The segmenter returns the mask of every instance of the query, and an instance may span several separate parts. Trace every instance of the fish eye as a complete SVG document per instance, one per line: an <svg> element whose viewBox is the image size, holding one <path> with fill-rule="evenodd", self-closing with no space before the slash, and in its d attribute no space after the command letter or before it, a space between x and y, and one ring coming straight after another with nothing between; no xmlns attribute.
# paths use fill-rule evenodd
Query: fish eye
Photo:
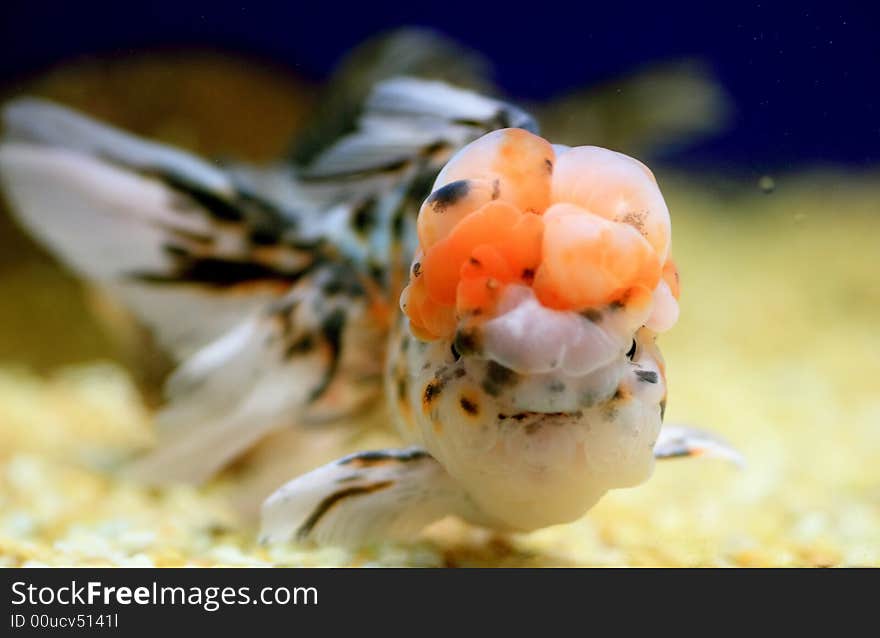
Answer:
<svg viewBox="0 0 880 638"><path fill-rule="evenodd" d="M635 356L637 347L637 344L634 338L633 340L631 346L628 351L627 350L626 356L628 359L633 360Z"/></svg>

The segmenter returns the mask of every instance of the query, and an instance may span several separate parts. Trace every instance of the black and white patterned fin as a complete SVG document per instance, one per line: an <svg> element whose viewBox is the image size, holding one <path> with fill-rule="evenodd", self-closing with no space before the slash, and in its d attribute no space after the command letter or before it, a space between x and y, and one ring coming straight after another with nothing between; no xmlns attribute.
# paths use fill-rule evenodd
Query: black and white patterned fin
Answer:
<svg viewBox="0 0 880 638"><path fill-rule="evenodd" d="M654 448L654 458L659 459L698 457L717 458L726 460L740 467L745 466L745 459L735 448L719 436L707 431L689 427L672 425L663 425L660 434Z"/></svg>
<svg viewBox="0 0 880 638"><path fill-rule="evenodd" d="M135 461L129 469L131 475L148 482L202 481L268 434L278 429L306 423L334 421L373 401L381 392L382 334L367 313L365 299L337 287L351 278L330 265L315 270L295 285L288 294L189 357L166 382L167 405L157 415L159 442L155 450Z"/></svg>
<svg viewBox="0 0 880 638"><path fill-rule="evenodd" d="M320 467L291 481L272 494L264 503L261 514L261 541L267 543L312 541L332 545L360 545L383 539L410 539L427 525L448 515L474 516L474 507L466 495L436 460L421 448L370 451L354 454Z"/></svg>
<svg viewBox="0 0 880 638"><path fill-rule="evenodd" d="M376 86L355 131L338 140L306 167L276 166L269 171L241 166L223 168L181 151L146 141L50 103L26 98L10 102L4 110L5 131L0 147L0 178L20 223L74 271L120 298L155 334L181 365L166 383L167 405L158 415L159 443L155 452L137 462L131 471L151 481L203 480L272 431L289 425L340 419L380 395L382 358L388 325L381 310L397 306L390 297L408 267L416 213L442 163L460 146L497 127L532 125L525 114L501 102L436 82L398 77Z"/></svg>
<svg viewBox="0 0 880 638"><path fill-rule="evenodd" d="M0 147L0 177L15 215L28 232L54 252L71 269L115 295L155 332L159 342L179 360L226 332L248 314L279 295L314 261L314 251L283 244L281 239L297 222L295 216L236 187L228 175L213 165L181 151L134 137L46 101L25 98L9 103L4 110L4 138Z"/></svg>
<svg viewBox="0 0 880 638"><path fill-rule="evenodd" d="M454 85L484 92L488 89L489 61L481 54L431 29L403 27L370 38L349 51L319 94L320 109L316 109L294 141L289 157L295 165L305 165L354 128L363 110L364 102L375 86L392 77L408 76L445 81Z"/></svg>
<svg viewBox="0 0 880 638"><path fill-rule="evenodd" d="M441 82L409 77L395 77L378 84L368 98L356 131L341 138L302 169L302 177L311 180L336 180L403 172L405 168L414 165L438 171L449 155L471 141L495 129L513 127L536 131L538 125L527 113L507 103Z"/></svg>

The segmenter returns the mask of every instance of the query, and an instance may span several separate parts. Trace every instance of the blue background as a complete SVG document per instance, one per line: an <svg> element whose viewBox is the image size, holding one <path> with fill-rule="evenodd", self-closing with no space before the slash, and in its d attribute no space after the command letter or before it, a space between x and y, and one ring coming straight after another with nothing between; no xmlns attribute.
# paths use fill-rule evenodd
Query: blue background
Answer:
<svg viewBox="0 0 880 638"><path fill-rule="evenodd" d="M474 2L391 3L293 2L278 3L153 1L148 3L90 2L49 3L12 1L0 10L0 75L7 83L82 54L121 54L160 47L209 47L275 61L315 80L324 77L347 50L375 32L401 25L432 26L485 53L496 65L496 80L507 93L522 98L544 98L659 61L696 56L708 62L732 96L736 110L732 127L724 134L678 153L675 161L762 170L833 162L858 167L880 162L880 27L874 3L733 3L726 7L702 4L586 2L500 3Z"/></svg>

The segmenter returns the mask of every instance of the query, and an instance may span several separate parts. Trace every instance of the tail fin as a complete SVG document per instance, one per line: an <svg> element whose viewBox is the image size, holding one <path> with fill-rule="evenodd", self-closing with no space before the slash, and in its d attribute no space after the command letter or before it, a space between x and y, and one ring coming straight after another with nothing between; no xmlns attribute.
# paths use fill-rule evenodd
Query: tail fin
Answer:
<svg viewBox="0 0 880 638"><path fill-rule="evenodd" d="M357 131L341 138L332 144L303 169L305 179L335 180L360 176L369 172L392 169L421 160L427 164L421 170L438 171L451 150L455 150L486 133L499 128L516 127L536 132L537 124L529 114L507 103L441 82L408 77L394 77L377 85L366 101Z"/></svg>
<svg viewBox="0 0 880 638"><path fill-rule="evenodd" d="M331 144L356 128L367 98L376 86L393 77L408 76L441 81L485 93L491 88L487 83L489 63L482 55L432 30L409 27L380 34L353 48L341 62L319 95L320 108L316 110L293 145L289 158L295 164L301 166L308 165Z"/></svg>
<svg viewBox="0 0 880 638"><path fill-rule="evenodd" d="M268 300L286 292L290 282L311 260L313 255L288 249L288 255L263 258L258 246L251 240L257 232L276 240L295 220L285 211L238 189L229 176L217 167L190 154L138 138L51 103L26 97L9 103L4 110L5 135L0 146L0 178L19 222L75 271L115 295L155 332L160 343L179 360L222 334ZM218 295L219 287L232 294Z"/></svg>

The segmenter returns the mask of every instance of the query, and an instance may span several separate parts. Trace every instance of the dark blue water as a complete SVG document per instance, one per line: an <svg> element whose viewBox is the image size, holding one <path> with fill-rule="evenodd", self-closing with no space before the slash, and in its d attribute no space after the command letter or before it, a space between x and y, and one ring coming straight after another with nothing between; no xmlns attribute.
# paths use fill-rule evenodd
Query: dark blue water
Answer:
<svg viewBox="0 0 880 638"><path fill-rule="evenodd" d="M257 56L294 67L298 73L318 79L325 76L346 50L377 31L405 24L432 26L484 52L496 64L496 80L511 95L538 99L613 76L652 62L694 56L708 61L734 99L736 113L731 128L724 134L678 153L672 161L760 170L829 162L860 166L880 162L880 21L875 3L732 3L726 8L703 3L690 7L668 3L580 2L497 3L479 2L388 3L296 2L271 3L155 1L38 3L14 0L2 10L0 73L8 81L81 54L119 54L158 47L205 46Z"/></svg>

